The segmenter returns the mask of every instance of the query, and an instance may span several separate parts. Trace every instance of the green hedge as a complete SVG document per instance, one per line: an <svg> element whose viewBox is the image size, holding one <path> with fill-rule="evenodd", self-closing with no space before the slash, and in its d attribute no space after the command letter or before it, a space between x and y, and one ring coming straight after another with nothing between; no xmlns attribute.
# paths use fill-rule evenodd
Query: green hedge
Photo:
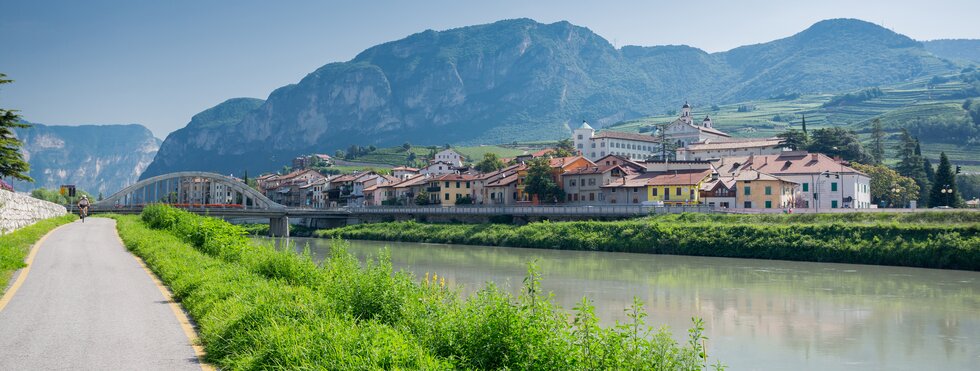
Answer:
<svg viewBox="0 0 980 371"><path fill-rule="evenodd" d="M912 223L823 222L824 216L773 216L771 224L760 223L758 217L687 215L641 220L604 222L538 222L519 227L499 224L426 224L414 222L363 224L315 232L320 237L396 241L421 242L621 252L748 258L889 265L970 270L980 270L980 224L971 221L962 224ZM936 216L928 215L922 220L931 220Z"/></svg>
<svg viewBox="0 0 980 371"><path fill-rule="evenodd" d="M573 322L540 291L538 275L532 263L522 296L515 297L498 289L492 284L465 300L435 276L421 279L404 272L393 272L385 250L378 258L363 265L345 251L345 243L334 241L330 257L318 265L307 255L252 244L241 227L163 206L145 208L141 221L134 217L117 216L120 233L127 247L140 255L171 289L198 324L208 361L227 369L281 368L382 369L651 369L696 370L705 368L701 320L695 320L688 344L678 345L665 328L655 331L645 325L641 302L633 303L630 323L601 329L587 299L577 307Z"/></svg>
<svg viewBox="0 0 980 371"><path fill-rule="evenodd" d="M76 215L68 214L63 216L46 219L26 227L17 230L11 233L0 236L0 296L4 293L7 287L9 279L14 271L26 266L24 262L31 246L43 236L58 226L71 222L77 219Z"/></svg>

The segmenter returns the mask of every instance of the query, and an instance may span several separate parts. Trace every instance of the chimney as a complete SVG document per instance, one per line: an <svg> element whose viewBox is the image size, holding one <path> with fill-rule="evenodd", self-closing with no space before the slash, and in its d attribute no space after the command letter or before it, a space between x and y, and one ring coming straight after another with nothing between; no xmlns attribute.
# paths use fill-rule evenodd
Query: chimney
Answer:
<svg viewBox="0 0 980 371"><path fill-rule="evenodd" d="M813 153L812 152L811 157L813 161L817 161L818 159L818 155L817 153Z"/></svg>

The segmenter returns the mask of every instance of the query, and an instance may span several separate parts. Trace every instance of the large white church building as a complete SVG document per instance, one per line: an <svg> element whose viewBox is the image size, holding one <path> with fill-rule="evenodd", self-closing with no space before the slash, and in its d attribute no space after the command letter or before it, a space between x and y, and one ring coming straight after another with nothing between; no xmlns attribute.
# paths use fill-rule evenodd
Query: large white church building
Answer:
<svg viewBox="0 0 980 371"><path fill-rule="evenodd" d="M610 154L622 156L635 160L643 160L653 157L659 157L661 149L659 138L654 136L645 134L620 132L605 130L597 133L587 122L583 122L581 126L573 131L573 141L576 149L581 152L583 156L593 161ZM731 140L730 135L713 128L711 118L706 116L700 123L694 123L691 104L685 103L678 118L666 126L664 135L665 139L675 144L680 148L692 143L700 143Z"/></svg>

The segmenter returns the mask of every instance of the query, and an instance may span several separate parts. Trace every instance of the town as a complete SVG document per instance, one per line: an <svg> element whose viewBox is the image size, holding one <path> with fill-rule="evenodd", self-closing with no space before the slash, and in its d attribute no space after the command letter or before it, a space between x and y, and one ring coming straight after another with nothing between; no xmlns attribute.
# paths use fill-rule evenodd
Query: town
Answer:
<svg viewBox="0 0 980 371"><path fill-rule="evenodd" d="M787 148L782 138L734 138L714 128L710 116L697 122L691 105L685 102L678 118L652 135L611 131L596 131L586 121L573 131L572 149L550 148L511 158L486 158L483 166L466 163L463 155L450 148L438 152L421 168L400 166L390 169L390 174L368 171L345 174L325 175L308 166L315 161L331 161L330 156L321 154L299 157L294 160L291 172L284 174L265 174L256 178L257 189L270 199L285 206L319 208L426 205L453 206L564 204L569 205L613 205L632 204L649 206L703 205L719 209L828 211L835 209L865 210L878 207L872 201L869 175L852 168L847 161L822 154ZM672 148L673 156L664 156L664 148ZM536 183L535 174L547 174ZM547 169L536 173L535 167Z"/></svg>

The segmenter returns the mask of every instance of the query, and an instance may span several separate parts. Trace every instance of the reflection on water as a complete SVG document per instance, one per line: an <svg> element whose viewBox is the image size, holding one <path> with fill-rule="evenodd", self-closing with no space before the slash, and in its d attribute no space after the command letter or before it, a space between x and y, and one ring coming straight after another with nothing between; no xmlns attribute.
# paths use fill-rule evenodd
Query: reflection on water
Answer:
<svg viewBox="0 0 980 371"><path fill-rule="evenodd" d="M526 271L526 262L537 259L543 273L543 288L554 293L556 302L569 309L585 295L595 302L597 315L607 324L626 319L624 310L636 295L646 303L649 324L668 324L677 336L685 336L692 315L704 317L710 353L736 370L839 369L867 370L975 369L980 362L980 272L971 272L875 266L636 254L566 251L435 244L352 241L350 251L363 260L388 245L394 267L423 276L427 272L436 273L468 295L490 280L517 293ZM299 249L308 244L315 257L321 258L328 253L329 240L293 238Z"/></svg>

